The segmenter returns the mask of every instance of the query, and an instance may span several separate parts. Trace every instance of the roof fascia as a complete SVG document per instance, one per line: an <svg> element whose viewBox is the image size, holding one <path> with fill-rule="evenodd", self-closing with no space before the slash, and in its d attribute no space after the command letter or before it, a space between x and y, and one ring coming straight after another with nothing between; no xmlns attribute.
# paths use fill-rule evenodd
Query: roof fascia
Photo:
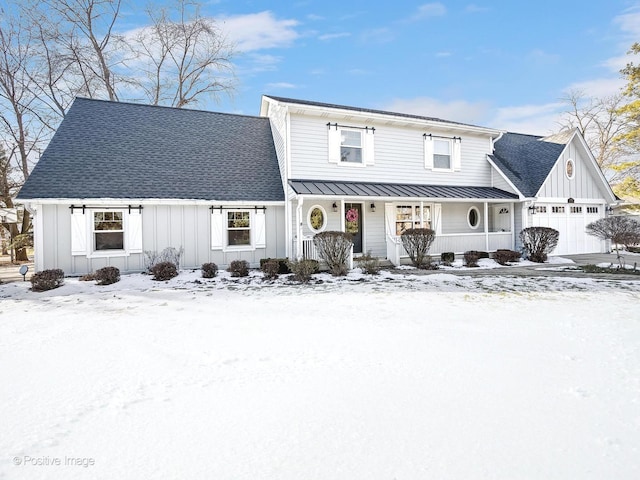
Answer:
<svg viewBox="0 0 640 480"><path fill-rule="evenodd" d="M486 157L491 166L495 169L504 180L512 187L519 197L520 201L521 200L525 199L525 197L522 193L510 180L495 163L491 159L489 155L486 156Z"/></svg>
<svg viewBox="0 0 640 480"><path fill-rule="evenodd" d="M573 134L568 141L549 171L536 194L536 196L539 196L542 189L550 178L552 173L557 166L560 160L576 137L582 149L591 163L591 170L595 172L601 183L604 187L606 192L609 196L608 202L613 204L616 200L616 197L602 172L582 135L579 132L576 127Z"/></svg>
<svg viewBox="0 0 640 480"><path fill-rule="evenodd" d="M288 107L294 106L300 110L307 111L315 113L319 116L328 112L334 112L338 115L343 115L352 117L371 118L383 122L392 122L404 124L412 124L417 127L428 128L432 128L444 130L453 130L463 132L471 132L492 137L500 135L500 130L468 125L461 125L454 123L450 123L444 120L440 122L424 119L405 117L393 114L393 112L385 113L364 112L345 108L340 108L312 105L290 102L277 102ZM275 101L273 99L268 100Z"/></svg>
<svg viewBox="0 0 640 480"><path fill-rule="evenodd" d="M235 201L213 200L191 199L146 199L100 198L31 198L27 199L15 198L16 202L22 204L62 205L81 204L89 204L97 206L108 205L113 206L144 205L182 205L205 206L218 205L246 207L252 207L256 205L263 206L284 206L286 200L278 201L263 201L259 200L249 201Z"/></svg>

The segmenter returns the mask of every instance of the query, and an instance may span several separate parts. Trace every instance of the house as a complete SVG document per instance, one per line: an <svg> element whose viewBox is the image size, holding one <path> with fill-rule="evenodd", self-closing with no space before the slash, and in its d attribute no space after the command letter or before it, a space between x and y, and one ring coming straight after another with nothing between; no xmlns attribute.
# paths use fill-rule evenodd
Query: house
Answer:
<svg viewBox="0 0 640 480"><path fill-rule="evenodd" d="M431 227L437 234L430 253L520 249L518 231L532 225L552 226L560 231L559 254L603 251L607 245L585 234L584 225L605 215L616 199L578 131L542 138L427 117L263 95L258 117L77 98L18 196L35 217L36 269L61 268L68 274L82 274L110 264L126 272L144 269L144 252L183 247L183 267L196 268L208 261L225 267L232 259L243 259L255 266L265 257L317 258L312 235L325 230L346 230L354 235L353 256L369 251L398 265L407 257L399 236L410 227Z"/></svg>

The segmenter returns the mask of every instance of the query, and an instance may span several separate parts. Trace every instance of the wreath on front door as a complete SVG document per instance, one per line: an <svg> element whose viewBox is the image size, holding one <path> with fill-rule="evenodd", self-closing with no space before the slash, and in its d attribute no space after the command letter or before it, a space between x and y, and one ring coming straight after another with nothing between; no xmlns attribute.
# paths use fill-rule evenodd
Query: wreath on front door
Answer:
<svg viewBox="0 0 640 480"><path fill-rule="evenodd" d="M358 210L354 208L350 208L346 213L346 220L349 222L356 222L358 219Z"/></svg>

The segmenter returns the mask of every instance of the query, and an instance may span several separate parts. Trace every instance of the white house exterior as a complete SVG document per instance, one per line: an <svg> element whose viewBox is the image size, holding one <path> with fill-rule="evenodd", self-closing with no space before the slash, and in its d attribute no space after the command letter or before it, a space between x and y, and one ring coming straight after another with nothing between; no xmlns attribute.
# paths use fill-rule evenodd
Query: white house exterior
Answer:
<svg viewBox="0 0 640 480"><path fill-rule="evenodd" d="M354 235L354 257L366 252L399 265L406 257L399 235L410 227L428 227L437 231L431 253L520 249L518 232L531 225L549 226L561 231L557 254L603 252L607 245L585 234L584 226L605 214L616 199L580 134L574 131L544 138L425 117L263 95L259 117L225 114L77 98L18 197L34 215L36 270L61 268L68 274L83 274L111 264L128 273L144 269L145 252L158 252L167 247L184 249L182 267L197 268L209 261L224 267L237 258L257 266L261 258L317 258L312 235L325 230L348 231Z"/></svg>
<svg viewBox="0 0 640 480"><path fill-rule="evenodd" d="M437 236L430 253L453 252L459 254L469 250L490 251L520 248L518 234L525 227L537 225L551 226L561 232L557 254L599 252L606 248L605 244L590 237L583 231L586 224L605 215L607 209L616 199L578 132L547 138L506 134L497 130L424 117L267 96L262 100L261 115L270 117L286 195L288 256L316 256L312 243L313 234L327 229L349 231L355 235L354 255L370 251L374 256L386 258L395 265L406 256L399 237L404 228L423 226L433 228ZM566 175L567 161L573 166L572 176Z"/></svg>

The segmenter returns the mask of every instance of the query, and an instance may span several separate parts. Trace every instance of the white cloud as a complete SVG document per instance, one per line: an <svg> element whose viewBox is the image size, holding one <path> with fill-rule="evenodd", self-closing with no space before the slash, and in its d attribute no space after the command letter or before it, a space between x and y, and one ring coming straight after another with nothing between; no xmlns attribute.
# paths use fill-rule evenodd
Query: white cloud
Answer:
<svg viewBox="0 0 640 480"><path fill-rule="evenodd" d="M452 55L451 52L445 51L441 51L443 52L437 52L435 55L436 57L441 58L448 57Z"/></svg>
<svg viewBox="0 0 640 480"><path fill-rule="evenodd" d="M324 34L319 36L318 39L322 41L332 40L334 39L346 37L351 36L351 33L347 32L340 32L342 33L338 33Z"/></svg>
<svg viewBox="0 0 640 480"><path fill-rule="evenodd" d="M325 17L319 15L313 14L308 14L306 18L309 20L314 21L320 21L325 19Z"/></svg>
<svg viewBox="0 0 640 480"><path fill-rule="evenodd" d="M562 102L554 102L541 105L526 105L502 107L497 109L488 124L492 127L513 132L542 135L548 135L558 130L560 118L564 110L565 106Z"/></svg>
<svg viewBox="0 0 640 480"><path fill-rule="evenodd" d="M422 20L422 19L446 15L446 7L441 3L427 3L429 4L424 4L418 7L417 12L412 15L412 20Z"/></svg>
<svg viewBox="0 0 640 480"><path fill-rule="evenodd" d="M489 8L476 5L477 4L470 4L465 7L464 12L467 13L479 13L489 11Z"/></svg>
<svg viewBox="0 0 640 480"><path fill-rule="evenodd" d="M266 85L267 90L268 89L292 89L299 88L295 85L290 83L284 82L276 82L274 83L270 83Z"/></svg>
<svg viewBox="0 0 640 480"><path fill-rule="evenodd" d="M394 99L382 108L386 110L401 113L405 113L437 118L464 123L477 124L482 124L486 119L490 106L487 102L470 102L463 100L456 100L448 102L428 97L419 97L408 99Z"/></svg>
<svg viewBox="0 0 640 480"><path fill-rule="evenodd" d="M620 93L621 88L624 87L625 83L623 79L619 77L614 77L612 78L604 78L587 80L573 83L567 87L565 91L579 90L592 97L605 97Z"/></svg>
<svg viewBox="0 0 640 480"><path fill-rule="evenodd" d="M388 28L385 27L381 28L370 30L363 32L361 36L362 43L378 43L378 44L390 42L394 40L395 34Z"/></svg>
<svg viewBox="0 0 640 480"><path fill-rule="evenodd" d="M614 23L617 24L622 32L632 37L637 38L640 34L640 7L634 7L634 8L627 10L627 12L623 14L619 15L614 18Z"/></svg>
<svg viewBox="0 0 640 480"><path fill-rule="evenodd" d="M527 55L528 59L533 62L537 64L541 64L545 65L554 64L558 63L560 59L560 55L548 53L540 49L534 49Z"/></svg>
<svg viewBox="0 0 640 480"><path fill-rule="evenodd" d="M295 28L299 23L296 19L277 19L270 10L259 13L222 17L219 24L221 28L235 44L239 51L246 52L272 48L289 47L299 36Z"/></svg>

